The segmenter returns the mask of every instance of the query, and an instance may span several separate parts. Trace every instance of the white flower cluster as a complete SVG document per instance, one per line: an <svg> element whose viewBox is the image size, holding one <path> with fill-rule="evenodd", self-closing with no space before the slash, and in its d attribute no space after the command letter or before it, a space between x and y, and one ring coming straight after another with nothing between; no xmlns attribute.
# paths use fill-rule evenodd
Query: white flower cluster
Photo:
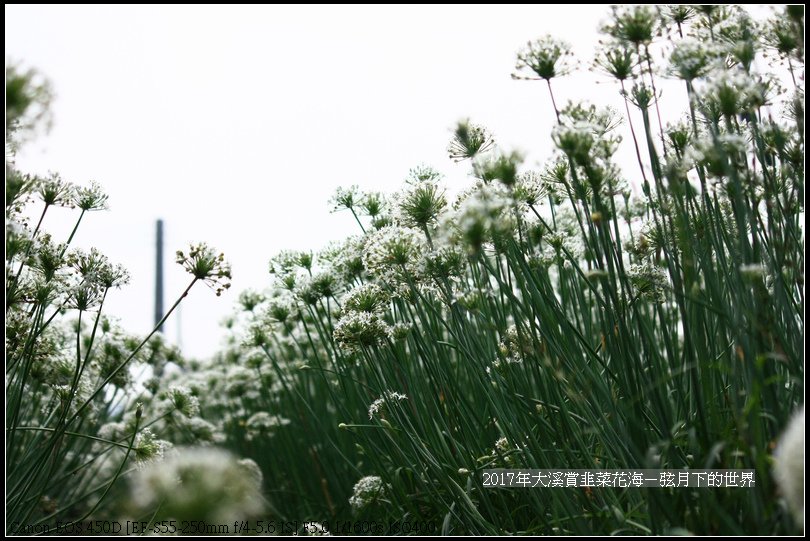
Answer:
<svg viewBox="0 0 810 541"><path fill-rule="evenodd" d="M511 325L503 334L498 345L498 356L491 362L491 366L486 367L486 372L491 378L493 369L503 375L506 375L506 367L509 365L515 365L520 364L525 360L526 356L535 353L536 346L531 337L525 334L521 335L518 331L516 325ZM523 333L529 332L524 329Z"/></svg>
<svg viewBox="0 0 810 541"><path fill-rule="evenodd" d="M588 164L592 158L592 150L596 144L599 130L599 126L590 121L582 119L559 124L552 129L552 138L557 148L561 151L578 165Z"/></svg>
<svg viewBox="0 0 810 541"><path fill-rule="evenodd" d="M735 160L744 159L747 145L745 138L737 134L727 133L722 133L714 137L702 137L693 142L685 152L683 162L686 167L701 166L709 176L721 178L727 176L729 172L736 164Z"/></svg>
<svg viewBox="0 0 810 541"><path fill-rule="evenodd" d="M123 438L126 433L126 425L122 422L111 422L103 425L98 429L97 435L99 438L116 442Z"/></svg>
<svg viewBox="0 0 810 541"><path fill-rule="evenodd" d="M382 396L374 401L369 407L368 413L369 415L369 419L373 419L376 414L382 416L384 412L384 407L388 404L397 403L408 398L406 395L388 390Z"/></svg>
<svg viewBox="0 0 810 541"><path fill-rule="evenodd" d="M426 244L423 236L418 230L397 226L388 226L371 233L367 236L363 254L363 262L366 269L370 274L390 283L398 283L406 280L417 271L416 264L421 253L425 252Z"/></svg>
<svg viewBox="0 0 810 541"><path fill-rule="evenodd" d="M343 295L340 301L344 312L365 312L373 314L380 314L384 313L389 301L389 295L379 285L372 283L366 283L351 289Z"/></svg>
<svg viewBox="0 0 810 541"><path fill-rule="evenodd" d="M349 500L351 506L356 512L361 510L384 495L385 491L385 487L382 480L379 476L367 476L362 478L354 485L353 494Z"/></svg>
<svg viewBox="0 0 810 541"><path fill-rule="evenodd" d="M278 415L271 414L262 410L253 414L245 423L246 434L246 438L249 442L261 436L266 437L272 437L275 433L276 429L290 424L290 420Z"/></svg>
<svg viewBox="0 0 810 541"><path fill-rule="evenodd" d="M471 159L491 149L494 145L494 139L491 133L483 126L471 123L468 119L459 122L449 143L447 149L449 157L457 162L467 159Z"/></svg>
<svg viewBox="0 0 810 541"><path fill-rule="evenodd" d="M519 202L527 206L535 206L543 203L544 198L548 196L550 190L548 183L544 181L540 173L536 171L530 170L518 175L516 184L513 188L514 197Z"/></svg>
<svg viewBox="0 0 810 541"><path fill-rule="evenodd" d="M51 402L44 407L44 412L50 413L58 404L69 403L68 414L75 414L82 405L89 400L92 395L94 390L91 384L87 379L83 377L78 382L75 389L69 384L52 385L51 387L55 396L59 399L58 403ZM95 405L91 403L85 411L89 413L95 409Z"/></svg>
<svg viewBox="0 0 810 541"><path fill-rule="evenodd" d="M468 194L458 205L456 213L444 220L443 231L448 238L444 239L447 244L454 244L455 235L471 253L475 253L482 249L485 243L496 242L502 238L512 236L515 226L515 221L513 211L516 202L499 186L481 185L478 189Z"/></svg>
<svg viewBox="0 0 810 541"><path fill-rule="evenodd" d="M570 72L573 67L570 61L572 54L570 45L566 42L550 36L546 36L537 40L528 42L525 47L518 52L514 78L520 79L526 77L519 74L525 71L535 77L547 80L564 75Z"/></svg>
<svg viewBox="0 0 810 541"><path fill-rule="evenodd" d="M151 514L159 507L161 515L179 520L205 520L214 523L226 523L235 516L246 517L257 517L264 511L265 503L260 491L261 477L256 476L256 469L241 463L227 451L208 447L184 449L162 462L155 463L140 471L133 479L132 500L135 509Z"/></svg>
<svg viewBox="0 0 810 541"><path fill-rule="evenodd" d="M232 365L227 368L227 372L224 375L224 389L227 396L232 397L256 398L260 395L259 382L255 372L247 368L240 365Z"/></svg>
<svg viewBox="0 0 810 541"><path fill-rule="evenodd" d="M191 244L187 254L179 249L176 253L176 262L182 266L197 280L202 281L215 290L216 295L220 296L222 292L230 288L231 284L231 265L224 258L224 254L215 250L203 242Z"/></svg>
<svg viewBox="0 0 810 541"><path fill-rule="evenodd" d="M197 397L192 395L191 390L185 386L173 385L169 387L168 394L169 399L172 405L185 416L190 418L195 416L199 413L200 409L199 401Z"/></svg>
<svg viewBox="0 0 810 541"><path fill-rule="evenodd" d="M646 263L635 264L630 267L627 272L628 279L633 286L638 296L656 302L663 302L665 298L665 294L670 288L669 276L665 270L659 266L644 262Z"/></svg>
<svg viewBox="0 0 810 541"><path fill-rule="evenodd" d="M692 38L685 38L677 43L670 57L670 73L685 81L692 81L707 74L715 69L719 71L725 71L726 67L724 63L725 51L713 42L709 42Z"/></svg>
<svg viewBox="0 0 810 541"><path fill-rule="evenodd" d="M331 269L340 276L344 283L351 283L362 275L364 270L363 257L364 237L356 236L348 238L341 242L333 242L319 254L319 260L323 263L327 263L331 265Z"/></svg>
<svg viewBox="0 0 810 541"><path fill-rule="evenodd" d="M522 452L520 445L514 445L505 437L500 437L495 443L494 448L491 453L491 457L502 458L506 465L510 467L517 465L517 461L514 455L518 453Z"/></svg>
<svg viewBox="0 0 810 541"><path fill-rule="evenodd" d="M341 348L349 352L361 350L363 348L382 344L391 332L390 326L385 322L379 314L366 312L351 311L345 313L334 326L333 335L336 344Z"/></svg>
<svg viewBox="0 0 810 541"><path fill-rule="evenodd" d="M454 279L460 279L466 266L466 256L463 251L452 245L447 244L439 247L431 251L425 253L420 260L420 266L419 271L421 276L427 277L436 280L441 284L443 280Z"/></svg>
<svg viewBox="0 0 810 541"><path fill-rule="evenodd" d="M392 195L392 204L394 211L393 217L396 222L406 226L421 229L435 224L447 206L445 191L436 180L428 179L407 184L401 192Z"/></svg>
<svg viewBox="0 0 810 541"><path fill-rule="evenodd" d="M134 443L134 451L136 460L142 468L144 464L162 461L167 451L172 448L172 444L168 441L157 439L150 428L145 428L136 437Z"/></svg>
<svg viewBox="0 0 810 541"><path fill-rule="evenodd" d="M268 302L265 314L266 319L283 324L295 319L298 314L298 308L294 298L288 293L271 298Z"/></svg>
<svg viewBox="0 0 810 541"><path fill-rule="evenodd" d="M703 82L695 87L698 104L704 111L708 105L714 108L723 115L730 116L751 112L768 103L770 93L772 89L773 81L756 77L740 69L726 69L713 74Z"/></svg>
<svg viewBox="0 0 810 541"><path fill-rule="evenodd" d="M237 465L243 469L249 476L250 478L254 479L257 485L261 486L263 479L263 474L261 469L257 463L253 460L249 458L245 458L237 461Z"/></svg>
<svg viewBox="0 0 810 541"><path fill-rule="evenodd" d="M515 325L511 325L503 334L498 347L499 353L506 363L511 364L515 364L523 362L525 355L531 352L533 347L529 336L521 336Z"/></svg>
<svg viewBox="0 0 810 541"><path fill-rule="evenodd" d="M571 258L578 263L584 257L585 247L579 223L573 209L569 204L558 208L556 216L556 226L553 232L549 233L546 237L540 257L541 264L548 265L562 263L565 268L570 268L572 264Z"/></svg>
<svg viewBox="0 0 810 541"><path fill-rule="evenodd" d="M330 200L329 204L333 212L339 211L345 209L351 210L360 205L362 197L358 186L353 185L348 188L338 187L335 193Z"/></svg>
<svg viewBox="0 0 810 541"><path fill-rule="evenodd" d="M192 436L198 445L203 445L217 443L221 443L225 441L225 435L213 424L200 417L192 417L184 420L182 425Z"/></svg>

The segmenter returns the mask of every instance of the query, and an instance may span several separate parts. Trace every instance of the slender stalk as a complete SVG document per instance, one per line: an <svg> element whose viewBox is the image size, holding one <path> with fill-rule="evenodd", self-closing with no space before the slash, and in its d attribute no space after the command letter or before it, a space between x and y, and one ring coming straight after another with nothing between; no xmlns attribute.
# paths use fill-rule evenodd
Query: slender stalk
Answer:
<svg viewBox="0 0 810 541"><path fill-rule="evenodd" d="M188 294L191 289L198 280L195 276L180 296L147 336L141 341L125 360L120 363L102 382L95 391L77 410L66 423L67 427L87 408L94 398L100 394L102 390L106 387L119 372L126 367L129 363L142 348L161 327L181 302Z"/></svg>
<svg viewBox="0 0 810 541"><path fill-rule="evenodd" d="M550 79L546 79L548 89L554 110L557 122L559 125L561 122L560 113L557 107L555 98L552 89Z"/></svg>
<svg viewBox="0 0 810 541"><path fill-rule="evenodd" d="M81 213L74 226L68 238L61 251L60 256L63 255L72 241L77 230L86 211L86 210L82 209Z"/></svg>
<svg viewBox="0 0 810 541"><path fill-rule="evenodd" d="M363 225L355 211L353 207L349 207L356 221L360 227L363 234L367 233Z"/></svg>
<svg viewBox="0 0 810 541"><path fill-rule="evenodd" d="M74 524L79 524L88 518L92 516L105 500L113 486L120 476L126 464L130 454L134 446L134 442L137 435L140 422L140 415L136 415L136 421L134 429L127 446L125 454L114 475L107 485L104 491L93 506L78 519L64 526L67 528Z"/></svg>
<svg viewBox="0 0 810 541"><path fill-rule="evenodd" d="M629 107L629 105L624 80L620 80L621 87L621 91L625 107L629 125L633 141L639 167L644 183L647 184L648 182L642 160L638 141Z"/></svg>
<svg viewBox="0 0 810 541"><path fill-rule="evenodd" d="M668 156L667 147L660 110L658 95L656 88L652 65L652 59L649 50L649 46L645 44L645 55L653 93L656 112L659 129L660 138L662 143L662 150L665 158Z"/></svg>

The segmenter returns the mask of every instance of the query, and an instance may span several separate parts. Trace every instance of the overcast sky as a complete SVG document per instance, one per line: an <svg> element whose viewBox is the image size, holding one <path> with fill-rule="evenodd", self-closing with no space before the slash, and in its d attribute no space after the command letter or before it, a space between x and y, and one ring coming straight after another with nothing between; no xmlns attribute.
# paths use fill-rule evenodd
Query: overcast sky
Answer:
<svg viewBox="0 0 810 541"><path fill-rule="evenodd" d="M119 317L129 331L144 333L151 329L153 311L155 219L164 219L166 235L166 306L172 303L190 278L173 262L174 251L200 239L223 251L233 266L233 289L220 298L200 284L182 304L182 340L185 354L204 357L217 349L223 333L219 323L232 309L239 290L268 286L268 259L281 249L316 249L359 230L349 214L330 214L326 201L338 186L356 185L389 192L399 188L409 169L423 163L437 167L454 187L467 185L466 166L452 163L445 152L451 129L464 116L491 128L502 148L524 150L528 167L541 164L550 154L553 113L544 84L511 80L516 51L527 41L549 33L572 42L579 60L590 63L599 37L595 29L608 13L607 6L283 7L128 7L6 6L6 55L8 60L38 69L52 81L54 128L22 150L16 161L22 172L56 171L77 184L97 179L110 194L110 211L87 215L75 239L76 246L95 246L131 271L132 284L112 294L106 312ZM556 82L558 102L579 98L623 108L614 83L585 72ZM44 226L58 238L67 236L77 214L60 209L50 212ZM678 109L685 105L685 94L680 87L669 92ZM178 335L176 319L166 324L168 338ZM633 153L620 158L632 169Z"/></svg>

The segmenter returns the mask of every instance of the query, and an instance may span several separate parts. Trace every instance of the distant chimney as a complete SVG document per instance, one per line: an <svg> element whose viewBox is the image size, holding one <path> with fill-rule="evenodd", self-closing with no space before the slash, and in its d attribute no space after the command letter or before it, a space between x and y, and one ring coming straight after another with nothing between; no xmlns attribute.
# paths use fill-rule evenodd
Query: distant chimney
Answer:
<svg viewBox="0 0 810 541"><path fill-rule="evenodd" d="M163 221L158 218L156 225L156 271L155 294L155 301L154 324L157 325L163 317L163 240ZM162 328L158 330L162 332Z"/></svg>

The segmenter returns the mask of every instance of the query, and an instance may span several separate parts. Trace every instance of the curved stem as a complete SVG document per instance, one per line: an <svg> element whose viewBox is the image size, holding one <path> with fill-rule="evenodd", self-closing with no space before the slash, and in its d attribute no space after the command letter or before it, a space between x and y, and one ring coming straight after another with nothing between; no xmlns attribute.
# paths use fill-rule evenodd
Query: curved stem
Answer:
<svg viewBox="0 0 810 541"><path fill-rule="evenodd" d="M50 205L50 204L46 203L38 222L33 232L31 239L33 241L35 238L39 230L44 219L44 217Z"/></svg>
<svg viewBox="0 0 810 541"><path fill-rule="evenodd" d="M559 124L561 123L560 117L560 113L557 107L554 95L552 89L550 81L550 79L546 79L547 84L552 103L555 113L558 125Z"/></svg>

